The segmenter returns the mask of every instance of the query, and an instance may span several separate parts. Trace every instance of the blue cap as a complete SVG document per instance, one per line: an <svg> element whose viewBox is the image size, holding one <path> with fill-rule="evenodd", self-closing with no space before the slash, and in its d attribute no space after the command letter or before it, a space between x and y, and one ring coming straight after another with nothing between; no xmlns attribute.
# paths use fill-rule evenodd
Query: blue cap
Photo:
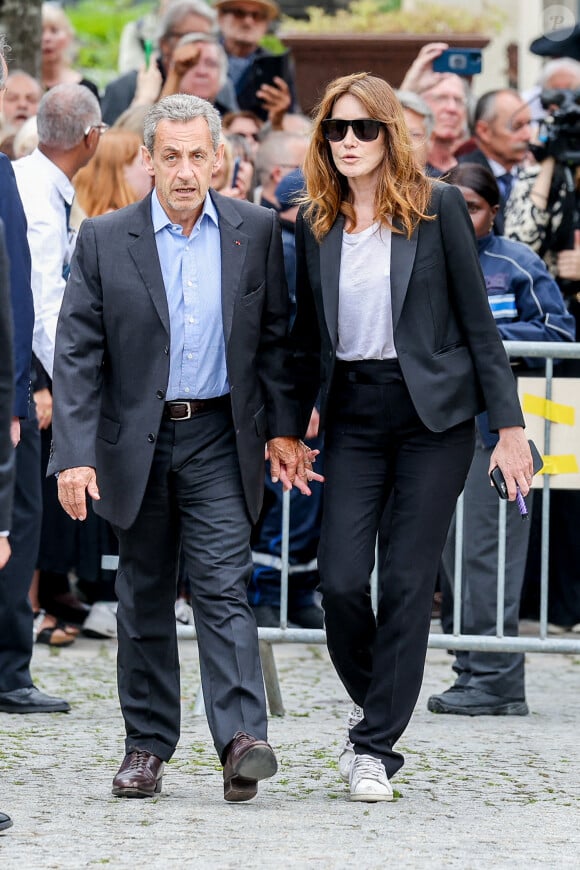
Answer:
<svg viewBox="0 0 580 870"><path fill-rule="evenodd" d="M297 204L296 200L305 192L305 180L302 170L298 168L290 172L282 178L275 190L275 195L280 205L280 211L285 211L293 207Z"/></svg>

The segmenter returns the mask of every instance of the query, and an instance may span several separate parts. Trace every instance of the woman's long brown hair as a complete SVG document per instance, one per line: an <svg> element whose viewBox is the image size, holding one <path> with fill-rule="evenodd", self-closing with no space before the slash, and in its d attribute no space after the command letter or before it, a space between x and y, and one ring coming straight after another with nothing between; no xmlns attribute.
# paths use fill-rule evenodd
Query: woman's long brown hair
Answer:
<svg viewBox="0 0 580 870"><path fill-rule="evenodd" d="M333 161L329 144L324 138L321 125L323 120L330 117L336 101L346 93L359 99L367 111L368 117L382 121L385 125L384 140L385 158L376 189L375 219L398 232L391 224L392 219L400 219L408 237L420 220L428 217L426 212L431 196L432 184L416 163L410 138L402 109L393 89L381 78L365 73L357 73L335 79L328 85L316 112L311 140L304 164L307 191L305 215L316 239L320 241L332 227L339 213L343 214L356 226L355 209L350 201L347 180L337 170Z"/></svg>
<svg viewBox="0 0 580 870"><path fill-rule="evenodd" d="M101 137L94 156L88 164L76 173L74 180L76 196L80 205L88 217L94 217L120 208L137 201L139 197L126 180L123 167L131 163L140 150L141 140L137 134L127 130L110 129Z"/></svg>

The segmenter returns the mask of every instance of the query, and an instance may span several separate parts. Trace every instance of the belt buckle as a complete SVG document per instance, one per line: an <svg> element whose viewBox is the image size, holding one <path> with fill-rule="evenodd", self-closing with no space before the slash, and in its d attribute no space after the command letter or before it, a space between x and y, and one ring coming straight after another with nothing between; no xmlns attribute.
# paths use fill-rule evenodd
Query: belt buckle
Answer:
<svg viewBox="0 0 580 870"><path fill-rule="evenodd" d="M183 407L186 411L185 415L176 417L171 416L173 420L181 421L182 420L189 420L192 415L192 411L190 402L184 401L182 402L176 402L172 403L172 409L176 406Z"/></svg>

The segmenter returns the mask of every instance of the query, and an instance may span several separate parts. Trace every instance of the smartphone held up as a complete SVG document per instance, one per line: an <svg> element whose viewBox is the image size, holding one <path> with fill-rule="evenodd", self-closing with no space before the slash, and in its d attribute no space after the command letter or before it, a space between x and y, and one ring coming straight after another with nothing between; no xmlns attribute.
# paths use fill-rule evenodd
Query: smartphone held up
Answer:
<svg viewBox="0 0 580 870"><path fill-rule="evenodd" d="M432 63L432 68L434 72L443 73L452 73L464 77L469 77L482 73L482 54L481 49L457 47L444 50Z"/></svg>

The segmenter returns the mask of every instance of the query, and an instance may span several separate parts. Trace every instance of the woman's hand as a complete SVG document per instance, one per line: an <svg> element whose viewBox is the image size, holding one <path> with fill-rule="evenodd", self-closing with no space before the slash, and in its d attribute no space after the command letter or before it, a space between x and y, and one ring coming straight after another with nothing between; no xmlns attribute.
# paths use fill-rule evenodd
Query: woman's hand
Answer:
<svg viewBox="0 0 580 870"><path fill-rule="evenodd" d="M524 497L530 492L533 475L533 461L529 445L522 427L517 426L504 428L499 430L499 440L490 457L489 473L498 465L504 477L507 487L509 501L515 501L518 486L521 493Z"/></svg>

